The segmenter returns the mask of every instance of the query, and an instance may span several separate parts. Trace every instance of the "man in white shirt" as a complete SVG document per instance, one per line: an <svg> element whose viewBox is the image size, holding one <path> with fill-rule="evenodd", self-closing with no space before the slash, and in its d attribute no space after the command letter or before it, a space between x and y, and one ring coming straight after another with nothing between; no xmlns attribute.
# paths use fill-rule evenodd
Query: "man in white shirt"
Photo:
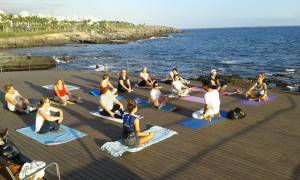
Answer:
<svg viewBox="0 0 300 180"><path fill-rule="evenodd" d="M205 80L201 83L203 83L203 87L207 92L204 96L205 104L205 108L204 108L199 111L197 111L192 114L193 118L198 119L203 119L203 118L208 121L211 121L211 118L215 116L217 117L221 117L219 112L220 110L220 102L219 93L216 89L212 89L212 85L210 80Z"/></svg>

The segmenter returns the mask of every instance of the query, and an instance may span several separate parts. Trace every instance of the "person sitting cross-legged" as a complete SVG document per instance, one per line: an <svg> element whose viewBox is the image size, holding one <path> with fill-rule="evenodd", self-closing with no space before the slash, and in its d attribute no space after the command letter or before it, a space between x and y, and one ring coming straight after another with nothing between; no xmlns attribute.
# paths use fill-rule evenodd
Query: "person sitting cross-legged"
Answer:
<svg viewBox="0 0 300 180"><path fill-rule="evenodd" d="M140 132L139 122L139 118L134 115L137 111L137 104L133 101L132 100L128 103L127 108L129 114L124 115L123 120L123 126L122 141L123 145L130 147L136 147L140 146L149 141L154 137L154 132Z"/></svg>
<svg viewBox="0 0 300 180"><path fill-rule="evenodd" d="M245 96L245 98L246 98L250 97L249 101L264 101L268 99L267 94L267 87L266 83L263 82L264 78L265 78L265 74L259 74L258 76L257 83L254 84L247 92ZM254 92L251 91L253 90Z"/></svg>
<svg viewBox="0 0 300 180"><path fill-rule="evenodd" d="M124 110L123 106L115 97L109 89L108 87L104 87L103 90L103 92L100 97L100 108L99 113L104 116L109 116L113 118L117 118L122 119L122 115L124 114Z"/></svg>
<svg viewBox="0 0 300 180"><path fill-rule="evenodd" d="M160 90L159 89L159 85L157 81L154 81L153 86L153 87L150 92L150 96L148 100L148 105L151 107L161 108L161 107L166 105L167 99L162 95Z"/></svg>
<svg viewBox="0 0 300 180"><path fill-rule="evenodd" d="M212 89L212 85L210 80L205 80L203 82L202 81L204 89L208 92L204 95L205 104L205 108L202 109L193 113L192 116L193 118L198 119L203 119L203 118L208 121L211 121L211 118L215 116L217 117L221 117L219 112L220 110L220 102L219 93L216 89Z"/></svg>
<svg viewBox="0 0 300 180"><path fill-rule="evenodd" d="M174 76L174 81L172 83L172 93L174 96L178 96L182 97L186 96L190 96L191 95L187 94L191 92L191 89L188 87L182 84L180 80L179 81L179 76L180 75L176 74ZM181 89L184 88L183 90Z"/></svg>
<svg viewBox="0 0 300 180"><path fill-rule="evenodd" d="M121 72L121 76L119 78L118 88L118 92L129 92L133 89L131 89L131 85L125 69L124 68Z"/></svg>

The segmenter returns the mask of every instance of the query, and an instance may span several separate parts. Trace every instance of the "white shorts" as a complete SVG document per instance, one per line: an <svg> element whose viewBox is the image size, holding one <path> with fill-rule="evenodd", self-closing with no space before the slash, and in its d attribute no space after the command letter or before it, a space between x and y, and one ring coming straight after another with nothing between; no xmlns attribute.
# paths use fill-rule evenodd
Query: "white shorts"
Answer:
<svg viewBox="0 0 300 180"><path fill-rule="evenodd" d="M7 108L11 111L16 111L16 106L14 105L12 105ZM21 101L16 104L20 105L22 108L23 101Z"/></svg>
<svg viewBox="0 0 300 180"><path fill-rule="evenodd" d="M69 96L68 95L64 95L66 96L60 97L65 101L69 100ZM60 102L59 101L59 97L57 95L55 98L54 96L54 101Z"/></svg>

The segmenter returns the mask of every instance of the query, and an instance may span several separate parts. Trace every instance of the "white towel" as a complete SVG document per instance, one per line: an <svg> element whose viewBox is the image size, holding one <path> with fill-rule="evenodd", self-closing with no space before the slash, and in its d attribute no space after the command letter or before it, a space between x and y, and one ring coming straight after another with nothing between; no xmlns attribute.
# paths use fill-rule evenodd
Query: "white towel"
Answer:
<svg viewBox="0 0 300 180"><path fill-rule="evenodd" d="M104 150L108 152L113 156L116 157L116 156L120 156L127 151L132 152L136 152L141 150L146 147L156 143L170 137L175 134L179 134L177 132L170 130L157 126L153 126L148 130L144 132L154 132L154 138L152 139L148 142L139 147L133 148L126 146L122 144L122 140L120 140L113 142L106 142L103 146L102 144L101 150Z"/></svg>

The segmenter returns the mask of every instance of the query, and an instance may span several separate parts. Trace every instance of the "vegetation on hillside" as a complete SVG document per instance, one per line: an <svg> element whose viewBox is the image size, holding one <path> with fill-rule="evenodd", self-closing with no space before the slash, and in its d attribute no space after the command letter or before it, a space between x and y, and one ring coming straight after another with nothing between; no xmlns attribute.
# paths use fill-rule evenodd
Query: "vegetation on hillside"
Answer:
<svg viewBox="0 0 300 180"><path fill-rule="evenodd" d="M95 19L87 18L77 18L79 17L67 18L58 17L51 15L47 16L35 15L26 15L28 16L20 15L16 15L10 14L6 15L5 13L0 13L0 37L6 37L27 36L39 34L44 34L58 32L90 32L97 33L110 32L120 28L124 28L144 26L146 25L135 25L131 23L119 21L95 21Z"/></svg>

